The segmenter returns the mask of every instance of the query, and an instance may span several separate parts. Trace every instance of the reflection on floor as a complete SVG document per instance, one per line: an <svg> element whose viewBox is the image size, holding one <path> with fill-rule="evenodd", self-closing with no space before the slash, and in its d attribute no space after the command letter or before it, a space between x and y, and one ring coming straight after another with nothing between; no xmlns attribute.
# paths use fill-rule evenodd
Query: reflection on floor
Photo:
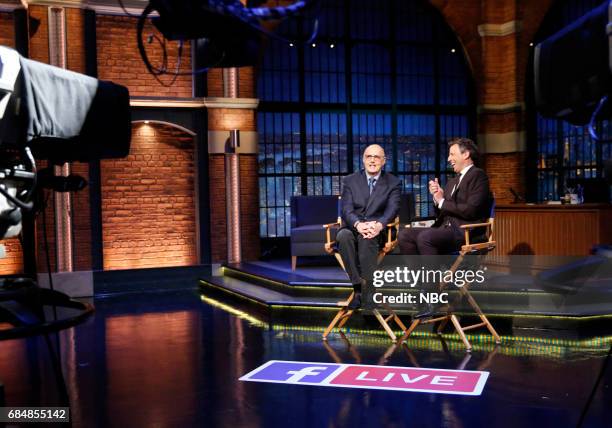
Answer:
<svg viewBox="0 0 612 428"><path fill-rule="evenodd" d="M118 295L95 300L96 314L84 324L50 337L52 347L59 345L62 371L72 413L73 427L135 426L184 427L192 426L221 427L359 427L363 426L426 427L467 427L576 426L605 427L611 419L612 372L608 362L612 336L581 339L547 339L545 334L517 337L507 330L499 347L475 335L472 355L466 354L461 343L451 337L444 339L425 332L393 346L384 334L362 334L353 330L347 335L334 334L327 343L321 341L321 328L270 324L267 319L226 302L203 296L196 290ZM467 396L240 382L239 377L271 359L322 362L337 362L489 371L490 376L481 396ZM4 385L4 406L47 406L64 404L61 383L54 373L47 342L41 337L0 342L0 379Z"/></svg>

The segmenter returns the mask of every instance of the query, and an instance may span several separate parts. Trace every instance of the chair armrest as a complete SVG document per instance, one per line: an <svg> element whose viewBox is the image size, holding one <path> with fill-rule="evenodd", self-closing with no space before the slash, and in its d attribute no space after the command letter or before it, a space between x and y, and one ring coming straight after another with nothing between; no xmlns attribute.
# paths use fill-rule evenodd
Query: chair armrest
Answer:
<svg viewBox="0 0 612 428"><path fill-rule="evenodd" d="M483 227L487 227L487 238L491 240L490 234L492 230L491 227L492 227L492 223L493 222L490 221L483 223L466 224L459 227L462 229L464 229L465 239L466 246L470 246L470 231L471 231L476 228Z"/></svg>
<svg viewBox="0 0 612 428"><path fill-rule="evenodd" d="M398 215L393 222L388 224L387 225L387 242L386 246L392 246L393 244L397 239L397 233L399 233L399 230L400 220ZM392 233L393 229L396 229L396 238L394 241L392 238Z"/></svg>
<svg viewBox="0 0 612 428"><path fill-rule="evenodd" d="M485 222L487 223L481 223L469 224L461 225L460 228L465 229L472 229L477 227L481 227L490 226L490 222Z"/></svg>
<svg viewBox="0 0 612 428"><path fill-rule="evenodd" d="M332 227L337 227L341 226L341 222L339 221L337 221L337 222L325 224L322 225L323 228L328 229Z"/></svg>
<svg viewBox="0 0 612 428"><path fill-rule="evenodd" d="M393 223L389 223L385 226L388 228L395 227L399 225L399 218L396 218Z"/></svg>
<svg viewBox="0 0 612 428"><path fill-rule="evenodd" d="M338 218L336 222L332 223L324 224L322 227L325 229L326 241L324 245L325 251L329 254L333 253L332 245L336 242L331 240L331 235L330 231L332 227L340 227L341 225L341 218Z"/></svg>

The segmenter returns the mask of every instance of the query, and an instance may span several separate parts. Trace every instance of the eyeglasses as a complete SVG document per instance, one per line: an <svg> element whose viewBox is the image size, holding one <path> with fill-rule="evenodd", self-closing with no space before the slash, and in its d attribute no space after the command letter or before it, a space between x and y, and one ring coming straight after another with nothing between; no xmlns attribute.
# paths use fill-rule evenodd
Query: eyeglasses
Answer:
<svg viewBox="0 0 612 428"><path fill-rule="evenodd" d="M376 155L364 155L365 159L369 161L372 160L380 161L384 159L384 156Z"/></svg>

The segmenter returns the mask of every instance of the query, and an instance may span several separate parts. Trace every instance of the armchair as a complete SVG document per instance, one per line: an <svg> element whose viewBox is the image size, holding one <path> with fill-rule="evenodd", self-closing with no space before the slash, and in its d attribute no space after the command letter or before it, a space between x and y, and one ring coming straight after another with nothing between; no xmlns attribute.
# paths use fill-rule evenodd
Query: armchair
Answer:
<svg viewBox="0 0 612 428"><path fill-rule="evenodd" d="M326 233L321 225L325 223L330 223L339 220L339 196L328 195L330 196L293 196L291 199L291 246L292 270L295 270L297 265L297 257L308 256L318 256L328 254L320 243L325 239ZM335 239L335 229L329 232Z"/></svg>

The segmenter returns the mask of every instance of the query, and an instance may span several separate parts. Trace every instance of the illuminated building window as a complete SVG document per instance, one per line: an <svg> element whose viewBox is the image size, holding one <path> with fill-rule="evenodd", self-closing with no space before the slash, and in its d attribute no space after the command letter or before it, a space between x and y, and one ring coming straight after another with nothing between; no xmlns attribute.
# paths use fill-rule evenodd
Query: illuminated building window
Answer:
<svg viewBox="0 0 612 428"><path fill-rule="evenodd" d="M384 147L387 155L386 169L402 178L404 190L415 194L417 216L430 216L434 211L427 190L427 181L434 177L445 178L448 139L459 136L473 137L475 110L472 79L462 50L455 36L434 7L424 0L328 0L320 4L318 33L314 41L308 42L312 35L313 19L307 16L299 20L286 20L278 30L286 40L270 40L257 76L259 150L260 230L262 237L282 237L290 234L290 199L292 195L318 195L341 194L341 177L362 168L361 154L367 145L377 143Z"/></svg>

